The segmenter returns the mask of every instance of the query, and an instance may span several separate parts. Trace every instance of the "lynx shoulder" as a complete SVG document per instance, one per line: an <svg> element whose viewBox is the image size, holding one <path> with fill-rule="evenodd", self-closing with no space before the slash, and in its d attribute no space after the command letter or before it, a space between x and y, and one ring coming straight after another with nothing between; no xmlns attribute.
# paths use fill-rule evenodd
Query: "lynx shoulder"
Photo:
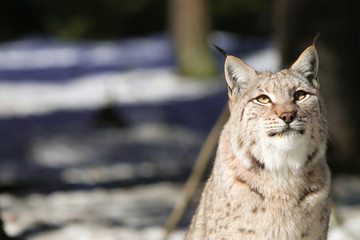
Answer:
<svg viewBox="0 0 360 240"><path fill-rule="evenodd" d="M304 239L326 239L330 212L329 190L330 186L330 172L325 159L327 136L326 114L322 98L319 91L318 72L319 59L315 46L309 46L291 67L275 73L265 72L259 73L235 56L226 55L224 71L228 89L230 116L221 134L213 170L204 188L201 199L187 234L187 240L227 240L274 239L281 240Z"/></svg>

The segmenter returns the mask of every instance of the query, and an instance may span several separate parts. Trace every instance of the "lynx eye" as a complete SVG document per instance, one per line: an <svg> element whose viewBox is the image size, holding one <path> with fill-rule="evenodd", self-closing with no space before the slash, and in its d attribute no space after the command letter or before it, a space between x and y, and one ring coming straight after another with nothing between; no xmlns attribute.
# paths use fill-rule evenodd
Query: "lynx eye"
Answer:
<svg viewBox="0 0 360 240"><path fill-rule="evenodd" d="M296 92L295 91L294 98L297 102L298 101L303 100L307 95L308 94L304 91L300 90Z"/></svg>
<svg viewBox="0 0 360 240"><path fill-rule="evenodd" d="M261 95L255 99L257 100L257 101L262 104L266 104L271 103L271 99L267 96L265 95Z"/></svg>

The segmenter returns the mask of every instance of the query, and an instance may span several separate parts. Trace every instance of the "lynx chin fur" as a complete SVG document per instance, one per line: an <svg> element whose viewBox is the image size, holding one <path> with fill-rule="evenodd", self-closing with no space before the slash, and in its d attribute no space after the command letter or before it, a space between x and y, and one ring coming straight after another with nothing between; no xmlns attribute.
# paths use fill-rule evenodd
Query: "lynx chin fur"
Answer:
<svg viewBox="0 0 360 240"><path fill-rule="evenodd" d="M213 170L204 188L199 205L193 219L186 240L261 240L326 239L330 212L329 190L330 186L330 172L326 162L325 154L327 138L327 129L325 117L325 108L319 91L318 72L318 56L315 46L309 46L291 67L276 73L265 72L259 73L238 58L228 55L220 49L226 55L225 76L228 86L230 117L221 134Z"/></svg>

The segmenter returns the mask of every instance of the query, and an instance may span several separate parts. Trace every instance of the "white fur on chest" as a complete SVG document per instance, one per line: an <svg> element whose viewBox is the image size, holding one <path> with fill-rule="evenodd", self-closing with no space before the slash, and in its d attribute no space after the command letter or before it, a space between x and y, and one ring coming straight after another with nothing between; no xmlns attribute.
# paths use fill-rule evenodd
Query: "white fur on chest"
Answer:
<svg viewBox="0 0 360 240"><path fill-rule="evenodd" d="M285 136L263 137L258 139L258 143L252 148L252 154L262 163L263 163L268 170L273 171L277 173L281 173L285 174L290 171L296 171L302 167L305 164L307 157L311 152L311 147L308 141L308 137L305 135L295 135Z"/></svg>

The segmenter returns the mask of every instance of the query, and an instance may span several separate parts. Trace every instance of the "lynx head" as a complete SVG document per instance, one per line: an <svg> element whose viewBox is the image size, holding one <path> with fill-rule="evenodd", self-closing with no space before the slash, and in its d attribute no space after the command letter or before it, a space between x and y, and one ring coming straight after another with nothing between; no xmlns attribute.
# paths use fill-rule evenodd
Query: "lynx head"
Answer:
<svg viewBox="0 0 360 240"><path fill-rule="evenodd" d="M232 148L237 158L242 160L247 168L252 168L257 166L272 171L290 172L296 170L324 156L327 136L323 102L319 92L318 71L319 61L315 46L309 46L291 67L275 73L266 72L260 73L256 71L241 60L233 56L227 55L225 65L225 77L228 85L229 105L231 113L229 123L231 127L231 140Z"/></svg>

